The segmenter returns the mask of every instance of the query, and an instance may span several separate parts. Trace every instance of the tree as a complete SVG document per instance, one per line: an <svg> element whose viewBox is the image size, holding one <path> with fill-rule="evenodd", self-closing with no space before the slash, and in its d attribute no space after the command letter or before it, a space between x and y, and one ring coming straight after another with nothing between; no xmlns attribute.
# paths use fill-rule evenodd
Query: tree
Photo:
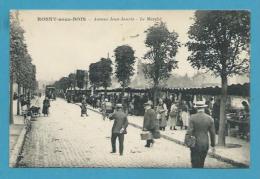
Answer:
<svg viewBox="0 0 260 179"><path fill-rule="evenodd" d="M20 88L22 79L24 79L23 74L21 70L22 64L22 60L25 56L26 46L24 42L24 31L20 26L18 19L18 14L10 14L10 86L11 91L10 94L10 99L12 100L13 91L11 90L13 89L12 84L17 81L18 87L18 91L17 110L17 115L21 114L20 113L20 93ZM10 117L10 123L13 123L12 117ZM11 107L11 113L12 111L12 103L10 103Z"/></svg>
<svg viewBox="0 0 260 179"><path fill-rule="evenodd" d="M134 70L133 66L135 62L134 50L128 45L121 45L123 46L118 46L114 51L115 56L116 68L115 73L118 80L118 81L123 89L122 92L123 93L125 92L125 88L129 85L130 81L130 77L133 76L134 72Z"/></svg>
<svg viewBox="0 0 260 179"><path fill-rule="evenodd" d="M105 90L105 95L106 93L107 87L111 86L112 65L112 61L108 58L101 58L98 62L90 64L89 69L89 77L90 81L94 88L94 89L103 86Z"/></svg>
<svg viewBox="0 0 260 179"><path fill-rule="evenodd" d="M85 70L77 70L76 73L76 83L78 88L83 89L85 84Z"/></svg>
<svg viewBox="0 0 260 179"><path fill-rule="evenodd" d="M60 80L55 82L54 85L56 88L63 91L64 94L66 91L70 86L70 81L68 77L62 77Z"/></svg>
<svg viewBox="0 0 260 179"><path fill-rule="evenodd" d="M99 75L100 79L100 86L104 87L105 91L105 97L107 93L107 87L111 86L111 82L112 68L112 63L111 59L107 58L108 59L104 58L100 58L102 59L98 62L99 66L100 74L99 72L100 76Z"/></svg>
<svg viewBox="0 0 260 179"><path fill-rule="evenodd" d="M88 88L89 78L89 74L87 70L85 72L85 78L84 82L85 80L85 84L86 90Z"/></svg>
<svg viewBox="0 0 260 179"><path fill-rule="evenodd" d="M226 124L225 113L227 92L228 80L228 76L243 74L249 71L249 52L250 30L250 19L248 11L195 11L194 24L190 28L188 32L190 41L186 44L191 54L188 58L188 60L194 68L201 69L206 69L212 71L217 76L221 76L221 83L222 87L221 94L220 120L218 144L223 146L225 143L225 122Z"/></svg>
<svg viewBox="0 0 260 179"><path fill-rule="evenodd" d="M101 77L100 71L98 65L100 64L96 63L91 63L89 67L89 78L90 82L94 89L95 89L100 86L100 75Z"/></svg>
<svg viewBox="0 0 260 179"><path fill-rule="evenodd" d="M145 44L148 48L150 48L148 52L144 55L144 59L148 62L144 66L143 70L146 78L151 79L153 86L154 93L153 97L154 105L156 105L158 96L159 88L160 83L168 79L172 70L178 67L177 65L177 61L175 58L177 51L181 44L177 41L178 35L177 33L173 31L171 32L167 29L166 24L162 22L160 22L149 28L145 31L147 34Z"/></svg>
<svg viewBox="0 0 260 179"><path fill-rule="evenodd" d="M10 99L12 99L13 89L12 90L12 85L15 81L18 85L18 96L20 97L21 93L21 87L23 87L24 91L29 91L28 95L32 91L36 89L37 82L36 79L36 69L35 65L32 64L32 59L29 53L28 54L27 46L25 42L24 35L25 31L23 29L20 25L19 20L19 11L15 11L10 14L10 91ZM17 99L17 115L21 114L20 113L20 98ZM10 111L12 111L12 103L10 103ZM12 123L12 116L10 119L10 123Z"/></svg>
<svg viewBox="0 0 260 179"><path fill-rule="evenodd" d="M76 85L76 74L74 73L70 73L68 77L70 88L73 88L75 91Z"/></svg>

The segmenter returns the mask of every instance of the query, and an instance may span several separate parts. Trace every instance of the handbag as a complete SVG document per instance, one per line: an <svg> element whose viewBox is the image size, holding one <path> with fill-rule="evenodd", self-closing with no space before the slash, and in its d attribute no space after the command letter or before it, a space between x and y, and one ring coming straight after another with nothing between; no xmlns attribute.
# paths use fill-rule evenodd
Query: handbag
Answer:
<svg viewBox="0 0 260 179"><path fill-rule="evenodd" d="M184 142L186 146L190 148L194 148L196 144L196 137L189 134L186 134L185 137Z"/></svg>
<svg viewBox="0 0 260 179"><path fill-rule="evenodd" d="M151 132L149 131L144 131L139 135L141 136L141 140L148 140L153 139L153 136Z"/></svg>

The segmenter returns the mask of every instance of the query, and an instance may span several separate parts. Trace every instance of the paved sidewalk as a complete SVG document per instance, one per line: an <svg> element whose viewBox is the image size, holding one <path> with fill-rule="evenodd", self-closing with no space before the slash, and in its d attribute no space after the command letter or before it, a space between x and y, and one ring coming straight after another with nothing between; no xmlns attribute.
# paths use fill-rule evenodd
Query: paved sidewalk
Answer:
<svg viewBox="0 0 260 179"><path fill-rule="evenodd" d="M13 100L13 114L12 112L13 120L13 124L10 124L9 127L9 166L12 167L16 167L17 162L19 159L23 146L25 140L26 132L23 116L19 115L16 115L17 105L17 100ZM35 100L32 100L32 104L34 101Z"/></svg>
<svg viewBox="0 0 260 179"><path fill-rule="evenodd" d="M216 151L213 155L210 151L208 155L219 160L222 161L226 162L238 167L249 167L250 163L250 143L244 140L238 138L232 137L227 136L226 139L226 145L231 147L226 147L216 146ZM168 126L165 131L161 131L161 134L163 138L173 141L179 144L184 145L184 139L186 132L186 130L182 130L179 128L176 130L170 130ZM143 117L141 116L128 116L129 123L135 127L140 128L141 130L143 123ZM98 112L98 110L90 107L90 109L94 110ZM217 140L217 136L216 136L216 142Z"/></svg>
<svg viewBox="0 0 260 179"><path fill-rule="evenodd" d="M9 166L11 167L15 167L18 159L21 152L25 137L26 133L26 132L22 116L13 115L14 124L9 125L9 157L10 155L9 162Z"/></svg>

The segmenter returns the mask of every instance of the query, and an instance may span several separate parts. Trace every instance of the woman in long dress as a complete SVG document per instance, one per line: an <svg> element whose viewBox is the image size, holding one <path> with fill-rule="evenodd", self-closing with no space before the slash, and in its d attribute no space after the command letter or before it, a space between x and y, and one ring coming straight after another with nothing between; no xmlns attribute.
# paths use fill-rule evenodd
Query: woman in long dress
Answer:
<svg viewBox="0 0 260 179"><path fill-rule="evenodd" d="M190 116L189 113L188 106L186 102L187 101L183 101L181 108L181 117L183 125L181 125L185 128L183 129L187 129L188 125L188 121Z"/></svg>
<svg viewBox="0 0 260 179"><path fill-rule="evenodd" d="M157 113L157 117L159 120L159 126L160 130L165 131L165 127L167 126L166 114L167 110L166 104L164 103L162 99L159 99L159 104L158 104L156 109Z"/></svg>
<svg viewBox="0 0 260 179"><path fill-rule="evenodd" d="M176 105L176 104L173 103L171 106L169 116L169 122L170 130L176 130L176 128L175 128L177 123L177 119L178 109Z"/></svg>
<svg viewBox="0 0 260 179"><path fill-rule="evenodd" d="M42 112L44 115L45 117L47 115L48 116L50 104L50 102L48 98L49 97L45 97L44 101L43 102L43 107Z"/></svg>

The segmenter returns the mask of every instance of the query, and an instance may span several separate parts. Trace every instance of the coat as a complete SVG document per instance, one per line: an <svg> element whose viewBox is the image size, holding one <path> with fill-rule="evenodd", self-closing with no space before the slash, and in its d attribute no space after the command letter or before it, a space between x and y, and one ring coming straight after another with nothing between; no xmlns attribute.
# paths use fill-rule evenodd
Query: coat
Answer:
<svg viewBox="0 0 260 179"><path fill-rule="evenodd" d="M48 114L48 109L50 106L50 101L47 99L46 98L43 102L43 106L42 113L44 114Z"/></svg>
<svg viewBox="0 0 260 179"><path fill-rule="evenodd" d="M177 123L178 111L177 107L174 103L171 107L169 115L169 125L172 127L176 126Z"/></svg>
<svg viewBox="0 0 260 179"><path fill-rule="evenodd" d="M190 119L188 128L187 133L193 136L195 136L196 140L196 142L195 149L199 151L207 151L209 148L209 138L208 133L210 134L211 146L214 147L215 145L215 131L214 122L211 116L208 115L203 112L198 112L197 114L193 114Z"/></svg>
<svg viewBox="0 0 260 179"><path fill-rule="evenodd" d="M149 131L158 129L159 125L156 117L156 112L152 109L147 109L149 110L145 111L143 125L143 129L147 129Z"/></svg>
<svg viewBox="0 0 260 179"><path fill-rule="evenodd" d="M157 114L159 117L159 126L161 127L165 127L167 126L167 122L166 117L167 109L166 104L163 103L162 105L158 105L157 108Z"/></svg>
<svg viewBox="0 0 260 179"><path fill-rule="evenodd" d="M114 123L112 129L112 133L120 133L120 131L123 127L125 129L124 133L126 133L126 129L128 125L128 121L127 116L123 111L117 111L113 113L109 118L110 120L114 120Z"/></svg>

